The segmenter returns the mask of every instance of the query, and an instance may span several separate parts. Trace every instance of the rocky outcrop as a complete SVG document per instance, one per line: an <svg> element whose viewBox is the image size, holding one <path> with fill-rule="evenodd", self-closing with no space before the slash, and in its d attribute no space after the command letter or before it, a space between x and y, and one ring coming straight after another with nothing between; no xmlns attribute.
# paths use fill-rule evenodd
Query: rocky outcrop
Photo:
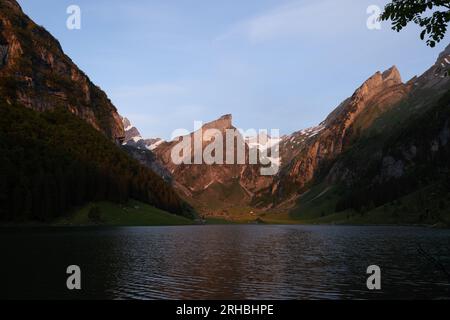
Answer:
<svg viewBox="0 0 450 320"><path fill-rule="evenodd" d="M15 0L1 0L0 5L0 92L2 97L9 104L18 103L38 111L50 110L59 107L63 107L88 122L95 128L102 132L112 140L121 139L124 135L123 125L116 109L103 91L92 83L88 77L79 69L63 51L58 41L43 28L37 25L25 15Z"/></svg>
<svg viewBox="0 0 450 320"><path fill-rule="evenodd" d="M423 90L434 90L436 94L441 93L447 89L450 81L449 73L450 69L450 45L448 45L444 51L440 54L434 65L423 74L419 77L414 78L410 81L414 86L416 91L419 92Z"/></svg>
<svg viewBox="0 0 450 320"><path fill-rule="evenodd" d="M122 118L122 120L124 128L125 136L124 140L124 144L133 143L135 143L143 139L138 129L132 125L130 121L126 118Z"/></svg>
<svg viewBox="0 0 450 320"><path fill-rule="evenodd" d="M139 131L130 121L130 120L124 117L122 120L125 132L125 137L123 143L124 150L132 157L145 166L151 169L167 182L172 184L172 176L165 166L160 162L152 151L163 142L161 139L143 139Z"/></svg>
<svg viewBox="0 0 450 320"><path fill-rule="evenodd" d="M334 136L331 153L340 153L351 140L363 130L369 127L378 116L391 108L407 96L411 86L403 84L398 70L395 66L382 73L378 72L363 83L361 87L356 90L352 97L343 102L339 107L329 115L322 125L328 129L325 131Z"/></svg>
<svg viewBox="0 0 450 320"><path fill-rule="evenodd" d="M222 131L226 130L227 129L234 129L234 128L232 123L233 119L231 114L227 114L222 116L218 119L211 122L205 124L202 129L205 131L209 129L216 129Z"/></svg>
<svg viewBox="0 0 450 320"><path fill-rule="evenodd" d="M161 138L156 138L144 139L138 129L130 123L132 122L126 118L122 118L122 120L125 132L125 137L123 143L124 145L134 147L138 149L146 149L151 151L155 149L164 142Z"/></svg>

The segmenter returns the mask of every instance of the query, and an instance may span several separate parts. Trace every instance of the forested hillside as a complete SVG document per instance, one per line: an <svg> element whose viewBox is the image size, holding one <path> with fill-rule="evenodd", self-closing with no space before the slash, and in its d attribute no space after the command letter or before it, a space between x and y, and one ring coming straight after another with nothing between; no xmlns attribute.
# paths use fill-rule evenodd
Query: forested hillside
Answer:
<svg viewBox="0 0 450 320"><path fill-rule="evenodd" d="M122 204L132 198L147 203L164 210L189 217L193 217L192 211L158 175L142 166L91 126L63 108L57 108L53 111L48 111L40 113L17 105L7 105L4 101L0 101L0 177L0 221L24 221L33 220L45 222L63 216L72 209L88 202L106 200Z"/></svg>

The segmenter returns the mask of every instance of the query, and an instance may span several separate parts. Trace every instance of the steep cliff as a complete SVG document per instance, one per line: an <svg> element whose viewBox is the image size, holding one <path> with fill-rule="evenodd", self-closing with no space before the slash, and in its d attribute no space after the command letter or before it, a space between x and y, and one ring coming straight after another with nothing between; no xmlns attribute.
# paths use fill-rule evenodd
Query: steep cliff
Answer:
<svg viewBox="0 0 450 320"><path fill-rule="evenodd" d="M116 109L103 91L92 83L89 79L71 60L63 51L58 41L42 27L36 24L24 14L22 10L15 0L1 0L0 5L0 95L10 104L17 102L29 108L39 111L50 110L61 106L83 119L112 140L119 139L124 136L123 124Z"/></svg>
<svg viewBox="0 0 450 320"><path fill-rule="evenodd" d="M441 186L447 186L449 168L450 110L450 78L445 74L450 66L450 46L448 46L433 66L422 75L413 79L409 82L411 89L410 93L397 108L381 115L374 124L374 130L357 144L347 154L343 154L333 165L327 176L327 183L346 186L347 190L338 204L338 210L349 208L355 208L360 209L372 205L379 206L426 187L438 185L438 190L433 191L434 195L444 192Z"/></svg>

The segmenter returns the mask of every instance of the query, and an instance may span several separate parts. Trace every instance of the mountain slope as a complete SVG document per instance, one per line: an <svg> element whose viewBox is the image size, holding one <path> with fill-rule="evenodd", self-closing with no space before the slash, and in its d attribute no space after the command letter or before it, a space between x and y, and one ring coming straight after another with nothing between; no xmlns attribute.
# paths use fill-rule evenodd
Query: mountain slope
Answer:
<svg viewBox="0 0 450 320"><path fill-rule="evenodd" d="M124 139L124 130L121 117L104 92L93 84L89 79L63 52L58 41L45 30L29 19L14 0L0 0L0 221L24 221L28 220L49 221L66 214L71 210L88 202L105 200L123 204L132 198L177 214L193 217L194 213L188 205L177 196L172 187L151 170L130 157L117 145Z"/></svg>
<svg viewBox="0 0 450 320"><path fill-rule="evenodd" d="M226 164L225 156L222 160L224 164L194 164L194 142L191 146L191 164L184 164L178 165L173 163L171 157L172 149L179 143L178 139L160 144L153 150L159 161L170 173L173 178L174 185L180 194L198 210L206 215L227 215L229 211L235 208L246 208L251 202L255 193L259 190L268 186L272 177L260 175L261 166L256 164L249 164L249 146L240 133L234 139L234 153L237 158L237 149L245 150L245 164ZM215 136L208 136L208 130L213 129L222 134L222 146L226 147L226 130L237 130L233 125L231 115L224 115L218 119L205 124L201 129L202 134L201 141L202 153L215 140ZM186 136L194 141L196 132Z"/></svg>
<svg viewBox="0 0 450 320"><path fill-rule="evenodd" d="M353 95L342 103L317 127L301 131L284 138L280 145L282 165L280 173L275 178L269 189L259 195L256 203L264 205L277 205L296 198L302 192L306 190L315 177L322 171L326 171L328 164L355 142L367 128L382 114L396 105L407 96L411 89L411 85L403 84L399 73L396 67L392 68L382 73L378 72L371 77L358 88Z"/></svg>
<svg viewBox="0 0 450 320"><path fill-rule="evenodd" d="M424 112L410 117L397 128L367 139L363 139L338 158L327 175L315 181L314 185L298 198L297 205L291 211L291 217L306 223L327 223L331 222L348 223L378 223L439 224L445 226L450 225L450 213L447 209L450 205L450 90Z"/></svg>
<svg viewBox="0 0 450 320"><path fill-rule="evenodd" d="M38 112L20 106L8 105L0 99L0 177L0 221L22 221L27 220L50 221L65 214L73 208L89 202L106 200L122 204L132 198L173 213L193 217L193 212L160 177L131 158L123 151L92 127L63 108L57 108L52 111Z"/></svg>
<svg viewBox="0 0 450 320"><path fill-rule="evenodd" d="M172 177L169 171L161 163L152 151L165 141L158 139L143 139L138 129L132 125L130 121L126 118L122 118L123 123L125 130L125 138L122 145L123 149L132 157L137 160L143 165L151 169L167 182L172 184Z"/></svg>
<svg viewBox="0 0 450 320"><path fill-rule="evenodd" d="M29 108L40 111L51 110L59 106L63 107L84 120L103 133L112 140L121 139L124 135L123 125L116 109L103 91L92 83L89 79L71 60L63 51L58 41L42 27L37 25L25 15L15 0L1 0L0 5L0 95L10 104L17 102Z"/></svg>
<svg viewBox="0 0 450 320"><path fill-rule="evenodd" d="M435 64L420 77L415 77L406 84L408 91L407 95L396 104L377 116L366 129L361 131L357 139L342 153L335 158L321 174L315 175L308 190L315 190L315 201L308 200L309 195L300 196L292 213L296 218L319 217L323 220L364 221L365 217L371 221L402 221L410 223L443 223L443 216L449 216L442 209L447 207L450 199L449 167L450 159L449 145L450 99L450 78L443 75L450 66L450 45L444 52L440 54ZM359 218L355 220L354 215L355 211Z"/></svg>
<svg viewBox="0 0 450 320"><path fill-rule="evenodd" d="M359 210L364 207L384 205L419 189L432 185L440 185L446 190L450 192L450 91L449 91L425 111L408 119L402 124L401 129L395 129L384 133L384 137L378 137L383 143L376 151L374 155L365 161L365 166L360 165L364 162L359 161L358 165L349 166L349 162L355 164L358 157L353 151L343 156L334 166L329 177L329 181L347 185L347 191L337 205L336 210L353 209ZM353 178L343 178L341 167L352 168L347 170L345 176ZM356 146L360 150L369 146Z"/></svg>

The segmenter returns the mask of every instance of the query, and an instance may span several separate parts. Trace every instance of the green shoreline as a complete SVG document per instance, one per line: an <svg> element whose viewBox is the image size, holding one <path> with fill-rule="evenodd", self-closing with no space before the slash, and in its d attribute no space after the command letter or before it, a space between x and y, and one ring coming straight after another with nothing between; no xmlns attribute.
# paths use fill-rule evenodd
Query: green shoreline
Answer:
<svg viewBox="0 0 450 320"><path fill-rule="evenodd" d="M369 213L362 215L349 216L346 212L308 219L302 219L293 217L287 213L273 213L254 216L235 216L230 219L218 217L207 217L203 220L199 219L193 220L158 209L146 204L134 200L124 204L115 204L108 202L102 202L90 203L64 217L51 222L41 222L31 221L4 223L0 223L0 227L82 227L135 227L158 226L181 226L204 225L277 225L332 226L384 226L438 228L445 229L450 228L450 224L443 221L435 221L431 223L416 223L408 220L406 213L403 221L399 219L395 221L379 214Z"/></svg>
<svg viewBox="0 0 450 320"><path fill-rule="evenodd" d="M450 226L438 225L402 224L336 224L330 223L326 224L312 223L264 223L260 224L254 223L236 223L232 222L218 223L207 223L203 224L199 223L179 224L157 224L139 225L103 224L65 224L37 223L31 222L22 224L14 223L0 223L0 228L31 228L91 228L101 228L118 227L122 228L137 227L172 227L195 226L221 226L225 225L230 226L244 226L248 225L261 226L326 226L349 227L414 227L419 228L442 229L450 229Z"/></svg>

